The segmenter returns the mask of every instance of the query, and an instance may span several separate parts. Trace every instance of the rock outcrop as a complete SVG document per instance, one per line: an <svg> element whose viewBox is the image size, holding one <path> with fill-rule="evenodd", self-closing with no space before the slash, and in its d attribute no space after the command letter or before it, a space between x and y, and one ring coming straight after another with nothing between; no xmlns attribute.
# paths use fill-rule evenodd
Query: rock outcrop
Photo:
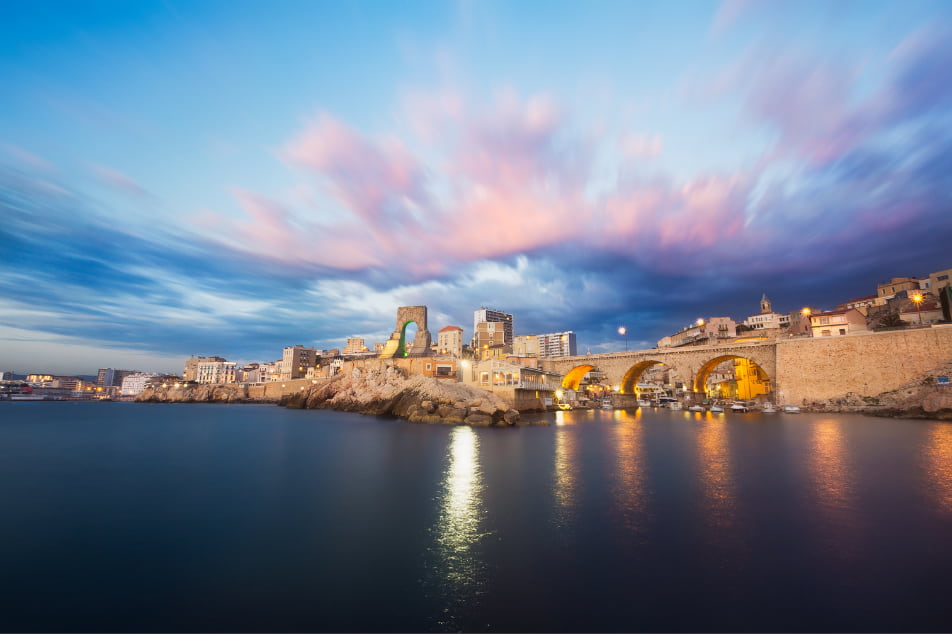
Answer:
<svg viewBox="0 0 952 634"><path fill-rule="evenodd" d="M477 426L500 425L514 425L520 422L519 412L511 408L497 395L459 383L444 381L419 375L407 377L397 368L389 367L384 369L355 369L349 374L342 374L281 399L280 404L290 407L309 408L322 408L404 418L412 422L452 424L465 424Z"/></svg>
<svg viewBox="0 0 952 634"><path fill-rule="evenodd" d="M319 381L291 394L287 394L278 399L258 399L250 397L248 387L225 385L203 385L183 387L162 387L148 388L135 398L141 402L184 403L215 402L227 403L270 402L293 408L329 409L403 418L412 422L485 426L493 425L502 426L520 424L520 415L495 394L459 383L417 375L407 377L400 369L393 367L355 369L350 373Z"/></svg>

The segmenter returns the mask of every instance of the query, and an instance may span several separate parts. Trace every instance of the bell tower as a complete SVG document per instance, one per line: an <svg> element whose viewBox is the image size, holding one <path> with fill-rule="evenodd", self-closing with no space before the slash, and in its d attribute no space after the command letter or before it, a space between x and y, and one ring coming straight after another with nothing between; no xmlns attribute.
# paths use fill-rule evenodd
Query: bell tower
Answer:
<svg viewBox="0 0 952 634"><path fill-rule="evenodd" d="M765 293L764 293L760 302L761 314L768 314L772 313L772 306L770 301L767 297Z"/></svg>

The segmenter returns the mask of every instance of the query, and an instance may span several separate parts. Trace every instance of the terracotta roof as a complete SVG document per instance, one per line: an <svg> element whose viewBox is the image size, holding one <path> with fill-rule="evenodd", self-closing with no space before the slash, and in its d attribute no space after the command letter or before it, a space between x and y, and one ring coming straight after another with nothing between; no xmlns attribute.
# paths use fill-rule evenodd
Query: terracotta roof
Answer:
<svg viewBox="0 0 952 634"><path fill-rule="evenodd" d="M462 331L463 329L457 326L453 326L451 325L443 328L438 332L458 331Z"/></svg>

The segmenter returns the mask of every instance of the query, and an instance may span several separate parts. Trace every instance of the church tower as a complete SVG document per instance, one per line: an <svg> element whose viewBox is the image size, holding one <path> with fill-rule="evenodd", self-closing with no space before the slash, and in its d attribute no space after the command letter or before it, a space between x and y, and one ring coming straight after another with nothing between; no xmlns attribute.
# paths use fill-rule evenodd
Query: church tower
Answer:
<svg viewBox="0 0 952 634"><path fill-rule="evenodd" d="M770 301L767 297L765 293L764 293L760 302L761 314L768 314L772 313L772 306Z"/></svg>

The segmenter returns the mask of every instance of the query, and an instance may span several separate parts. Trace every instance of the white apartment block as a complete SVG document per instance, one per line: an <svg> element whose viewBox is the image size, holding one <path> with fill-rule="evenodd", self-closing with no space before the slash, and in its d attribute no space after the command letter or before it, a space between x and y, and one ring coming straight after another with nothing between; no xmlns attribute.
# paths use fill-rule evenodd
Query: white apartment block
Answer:
<svg viewBox="0 0 952 634"><path fill-rule="evenodd" d="M236 380L236 362L222 361L213 361L205 360L198 363L196 371L196 382L204 384L221 384L234 383Z"/></svg>
<svg viewBox="0 0 952 634"><path fill-rule="evenodd" d="M551 357L572 356L576 356L576 334L572 331L565 331L565 332L542 334L536 335L538 346L538 355L541 357Z"/></svg>
<svg viewBox="0 0 952 634"><path fill-rule="evenodd" d="M158 375L154 373L135 373L124 377L121 386L121 396L135 396L142 392L145 388L146 383L151 379Z"/></svg>

